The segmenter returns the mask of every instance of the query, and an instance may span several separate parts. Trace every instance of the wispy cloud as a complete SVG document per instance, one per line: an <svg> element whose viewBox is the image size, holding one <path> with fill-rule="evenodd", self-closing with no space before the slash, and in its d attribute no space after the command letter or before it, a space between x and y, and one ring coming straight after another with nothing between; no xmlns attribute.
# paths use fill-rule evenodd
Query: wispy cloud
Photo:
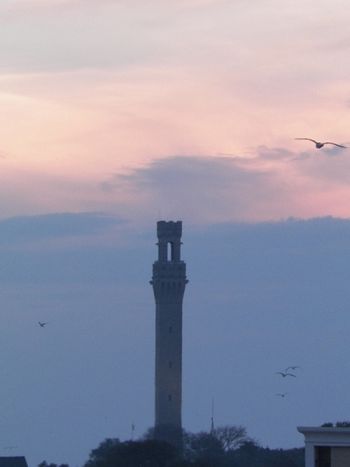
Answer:
<svg viewBox="0 0 350 467"><path fill-rule="evenodd" d="M146 166L115 175L100 184L101 190L116 201L123 196L123 203L128 206L130 215L135 215L135 208L139 216L149 216L157 212L194 222L208 222L235 220L246 220L253 221L285 218L290 216L303 217L333 214L347 217L350 213L343 202L339 203L348 189L350 162L346 155L335 157L332 152L313 151L297 154L285 149L260 147L254 157L175 156L156 160ZM123 205L118 207L123 211ZM334 205L336 199L340 200Z"/></svg>
<svg viewBox="0 0 350 467"><path fill-rule="evenodd" d="M274 171L264 166L258 158L254 159L219 157L174 156L164 159L156 160L149 165L126 173L116 175L102 184L101 188L107 192L122 193L128 192L132 201L134 196L147 212L176 213L177 217L199 221L234 219L272 218L276 215L283 217L284 205L292 203L292 190ZM278 190L279 197L274 196Z"/></svg>

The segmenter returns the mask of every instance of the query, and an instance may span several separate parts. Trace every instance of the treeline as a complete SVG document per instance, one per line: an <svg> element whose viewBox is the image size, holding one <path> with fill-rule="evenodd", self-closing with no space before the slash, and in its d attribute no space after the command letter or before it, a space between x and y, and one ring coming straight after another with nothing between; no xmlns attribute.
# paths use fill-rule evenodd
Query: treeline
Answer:
<svg viewBox="0 0 350 467"><path fill-rule="evenodd" d="M304 467L304 448L287 449L289 450L263 448L255 441L248 437L245 428L238 426L223 426L209 432L192 433L184 432L183 452L181 454L170 444L152 439L152 430L148 431L142 439L134 441L121 441L117 438L104 440L97 448L91 451L89 458L83 467ZM38 467L69 467L65 465L58 466L44 462Z"/></svg>

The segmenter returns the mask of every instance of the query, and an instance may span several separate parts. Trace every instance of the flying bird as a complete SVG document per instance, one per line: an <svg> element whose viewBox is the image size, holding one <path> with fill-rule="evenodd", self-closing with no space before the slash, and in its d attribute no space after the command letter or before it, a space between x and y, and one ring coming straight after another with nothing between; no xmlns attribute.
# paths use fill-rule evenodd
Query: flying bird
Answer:
<svg viewBox="0 0 350 467"><path fill-rule="evenodd" d="M48 323L46 322L41 322L39 321L38 323L40 327L44 328Z"/></svg>
<svg viewBox="0 0 350 467"><path fill-rule="evenodd" d="M288 376L295 377L297 376L293 374L286 371L284 372L280 371L275 373L278 374L282 376L284 378Z"/></svg>
<svg viewBox="0 0 350 467"><path fill-rule="evenodd" d="M292 370L295 371L296 369L300 369L300 366L289 366L283 371L288 372L288 370Z"/></svg>
<svg viewBox="0 0 350 467"><path fill-rule="evenodd" d="M327 141L325 142L320 142L310 138L295 138L295 140L306 140L310 141L314 143L317 149L321 149L323 147L328 144L331 145L333 145L342 148L346 148L346 146L336 143Z"/></svg>
<svg viewBox="0 0 350 467"><path fill-rule="evenodd" d="M275 394L275 395L279 397L283 398L289 393L279 393Z"/></svg>

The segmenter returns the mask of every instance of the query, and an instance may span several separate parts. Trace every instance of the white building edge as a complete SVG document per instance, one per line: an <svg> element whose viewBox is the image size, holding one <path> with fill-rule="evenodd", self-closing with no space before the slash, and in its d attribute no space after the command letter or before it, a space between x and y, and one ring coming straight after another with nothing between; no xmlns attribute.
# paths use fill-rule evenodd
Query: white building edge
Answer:
<svg viewBox="0 0 350 467"><path fill-rule="evenodd" d="M305 436L305 467L350 467L350 427L310 427L300 426L296 429Z"/></svg>

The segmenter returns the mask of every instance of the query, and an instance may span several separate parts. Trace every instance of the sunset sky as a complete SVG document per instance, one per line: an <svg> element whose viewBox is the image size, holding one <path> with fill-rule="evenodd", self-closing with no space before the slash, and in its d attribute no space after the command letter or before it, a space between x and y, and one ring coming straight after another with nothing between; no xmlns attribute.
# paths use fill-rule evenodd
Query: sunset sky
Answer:
<svg viewBox="0 0 350 467"><path fill-rule="evenodd" d="M350 145L350 8L345 0L1 0L0 6L0 293L2 297L0 415L0 455L26 455L31 467L44 460L81 467L91 450L106 437L128 439L133 422L138 437L153 424L154 302L149 282L156 251L156 220L184 220L184 254L190 281L184 298L184 427L189 430L206 430L210 427L211 401L215 397L216 424L242 424L259 443L273 447L293 447L304 443L295 426L348 419L345 409L350 381L348 359L350 248L350 150L328 146L318 151L311 142L294 140L301 136ZM283 386L274 373L292 364L303 367L292 386ZM276 400L275 394L287 390L287 400ZM38 328L38 320L49 322L45 329Z"/></svg>
<svg viewBox="0 0 350 467"><path fill-rule="evenodd" d="M315 151L311 143L293 140L295 136L349 143L350 65L348 58L350 43L345 0L298 1L286 0L282 6L277 0L241 1L180 0L176 1L50 0L8 0L1 3L0 79L1 217L28 214L89 211L115 212L134 219L175 213L186 220L208 221L281 219L287 216L308 217L328 214L344 217L349 215L350 205L347 201L350 162L348 151ZM183 198L193 198L185 207ZM219 197L222 208L217 209L216 201Z"/></svg>

